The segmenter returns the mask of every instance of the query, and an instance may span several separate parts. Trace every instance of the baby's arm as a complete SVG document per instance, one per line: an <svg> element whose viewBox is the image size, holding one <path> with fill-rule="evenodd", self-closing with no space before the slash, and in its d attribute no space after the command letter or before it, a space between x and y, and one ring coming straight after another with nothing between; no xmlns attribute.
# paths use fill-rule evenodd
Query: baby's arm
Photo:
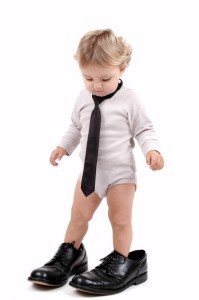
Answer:
<svg viewBox="0 0 199 300"><path fill-rule="evenodd" d="M147 114L145 109L142 103L135 97L134 97L129 110L129 121L133 136L134 137L135 137L142 150L143 153L146 159L146 163L150 166L151 170L159 170L163 168L164 166L164 160L161 154L160 153L160 149L155 130L151 121Z"/></svg>
<svg viewBox="0 0 199 300"><path fill-rule="evenodd" d="M58 147L54 150L52 152L50 158L50 163L54 166L58 166L58 164L57 160L60 161L64 155L70 156L72 153L78 145L80 141L81 133L80 134L81 126L79 119L78 106L78 101L77 101L74 108L72 113L71 120L72 121L68 129L65 134L62 138L60 142Z"/></svg>
<svg viewBox="0 0 199 300"><path fill-rule="evenodd" d="M78 99L74 107L71 117L71 123L68 128L58 145L58 148L65 149L65 154L70 156L72 153L76 148L79 145L81 136L81 126L79 112L79 103Z"/></svg>

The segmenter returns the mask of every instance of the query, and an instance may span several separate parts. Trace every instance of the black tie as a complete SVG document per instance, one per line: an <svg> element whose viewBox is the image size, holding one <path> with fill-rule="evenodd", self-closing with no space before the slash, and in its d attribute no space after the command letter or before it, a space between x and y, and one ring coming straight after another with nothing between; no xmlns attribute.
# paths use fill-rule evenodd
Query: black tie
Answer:
<svg viewBox="0 0 199 300"><path fill-rule="evenodd" d="M106 99L108 99L112 97L121 87L123 83L121 78L117 88L114 92L103 97L95 96L97 95L92 95L93 101L94 99L95 106L91 114L87 144L83 173L81 185L81 188L85 196L88 196L95 191L95 187L96 169L98 153L99 141L100 132L101 120L101 114L99 106L100 103Z"/></svg>

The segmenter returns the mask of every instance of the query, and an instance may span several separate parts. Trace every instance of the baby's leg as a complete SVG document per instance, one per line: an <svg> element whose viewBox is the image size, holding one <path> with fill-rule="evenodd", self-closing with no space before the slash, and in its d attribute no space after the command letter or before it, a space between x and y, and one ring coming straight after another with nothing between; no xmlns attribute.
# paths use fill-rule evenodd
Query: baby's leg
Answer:
<svg viewBox="0 0 199 300"><path fill-rule="evenodd" d="M147 259L146 252L142 249L129 252L132 239L132 227L131 223L133 199L135 191L135 185L131 183L127 184L122 183L120 184L113 185L108 189L107 200L109 208L109 216L113 231L113 243L114 249L110 254L103 258L101 263L97 267L90 271L85 272L80 275L76 275L69 284L73 287L89 293L105 295L114 294L122 291L134 284L136 285L145 282L147 279Z"/></svg>
<svg viewBox="0 0 199 300"><path fill-rule="evenodd" d="M87 197L86 198L81 190L81 184L78 180L75 190L73 203L71 211L71 218L68 227L66 231L64 242L69 243L75 241L75 245L74 246L78 249L88 229L88 224L89 222L92 218L94 213L98 207L101 202L102 199L95 193L93 193Z"/></svg>
<svg viewBox="0 0 199 300"><path fill-rule="evenodd" d="M135 190L135 184L118 184L113 186L109 187L107 195L107 202L109 209L109 213L108 211L110 221L112 226L113 234L113 244L114 250L118 251L121 254L127 257L131 246L132 238L132 209L133 201Z"/></svg>

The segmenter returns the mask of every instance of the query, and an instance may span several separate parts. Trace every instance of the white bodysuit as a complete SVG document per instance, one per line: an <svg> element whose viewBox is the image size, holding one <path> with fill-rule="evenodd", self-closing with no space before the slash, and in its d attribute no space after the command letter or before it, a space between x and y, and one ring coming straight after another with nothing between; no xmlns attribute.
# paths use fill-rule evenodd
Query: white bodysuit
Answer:
<svg viewBox="0 0 199 300"><path fill-rule="evenodd" d="M136 166L132 150L135 145L134 139L136 139L142 150L144 157L151 150L155 150L160 151L159 146L151 120L149 119L143 106L138 99L136 95L132 90L122 86L111 98L105 100L100 104L101 116L101 124L99 146L96 177L95 191L100 198L104 198L107 193L108 187L118 184L125 183L132 183L137 184L136 175ZM91 113L94 107L94 103L91 93L86 89L81 91L74 107L71 119L72 123L61 140L59 146L65 149L70 156L80 142L80 157L84 166L84 163ZM83 169L78 178L81 180Z"/></svg>

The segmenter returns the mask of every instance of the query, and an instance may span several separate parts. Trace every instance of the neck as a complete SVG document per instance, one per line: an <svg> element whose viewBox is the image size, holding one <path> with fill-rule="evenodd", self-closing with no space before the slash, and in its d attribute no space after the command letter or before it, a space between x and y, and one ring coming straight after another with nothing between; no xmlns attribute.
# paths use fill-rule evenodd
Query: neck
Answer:
<svg viewBox="0 0 199 300"><path fill-rule="evenodd" d="M98 96L92 94L92 98L99 101L100 104L103 100L105 100L111 98L122 86L123 85L123 81L120 79L117 87L115 91L107 95L103 96L102 97Z"/></svg>

